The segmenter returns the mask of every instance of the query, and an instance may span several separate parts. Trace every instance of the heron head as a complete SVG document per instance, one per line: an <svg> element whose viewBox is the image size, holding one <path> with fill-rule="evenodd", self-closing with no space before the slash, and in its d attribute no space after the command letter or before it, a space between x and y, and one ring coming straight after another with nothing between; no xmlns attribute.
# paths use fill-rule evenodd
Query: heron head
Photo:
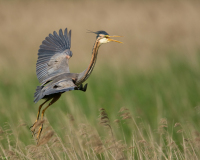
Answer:
<svg viewBox="0 0 200 160"><path fill-rule="evenodd" d="M123 36L119 36L113 35L115 36L111 36L106 32L101 30L101 31L94 32L90 31L92 33L93 33L97 34L96 38L99 38L99 40L101 44L111 42L111 41L114 42L123 43L121 42L110 38L113 37L121 37Z"/></svg>

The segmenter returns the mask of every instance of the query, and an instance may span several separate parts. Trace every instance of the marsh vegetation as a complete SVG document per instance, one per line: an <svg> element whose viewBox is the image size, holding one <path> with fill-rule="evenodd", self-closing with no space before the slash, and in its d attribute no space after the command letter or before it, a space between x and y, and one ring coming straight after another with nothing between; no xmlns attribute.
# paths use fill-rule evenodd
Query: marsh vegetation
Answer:
<svg viewBox="0 0 200 160"><path fill-rule="evenodd" d="M0 159L113 159L199 159L200 141L200 63L200 3L196 1L145 1L141 2L137 1L110 1L94 2L86 1L82 2L62 1L57 2L35 1L30 2L20 1L0 1L0 31L1 35L0 42ZM87 67L91 57L91 49L95 39L95 35L87 33L87 29L94 30L105 30L110 34L123 35L123 45L111 43L101 46L96 66L91 76L88 80L88 89L86 93L76 91L68 92L62 95L61 99L47 110L44 121L40 121L45 125L39 145L32 136L29 128L36 118L39 103L33 104L33 96L36 86L39 85L35 72L35 65L37 58L37 51L43 39L50 33L66 27L72 30L72 50L74 54L69 63L71 72L80 72Z"/></svg>

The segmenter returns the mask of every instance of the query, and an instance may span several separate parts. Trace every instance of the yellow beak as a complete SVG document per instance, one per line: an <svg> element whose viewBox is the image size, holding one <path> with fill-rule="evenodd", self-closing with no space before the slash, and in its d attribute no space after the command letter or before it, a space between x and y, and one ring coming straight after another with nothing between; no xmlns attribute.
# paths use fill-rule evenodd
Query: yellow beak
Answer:
<svg viewBox="0 0 200 160"><path fill-rule="evenodd" d="M115 36L109 36L108 34L108 39L107 37L108 41L118 42L119 43L124 43L119 41L109 38L112 37L121 37L123 36L119 36L113 35Z"/></svg>

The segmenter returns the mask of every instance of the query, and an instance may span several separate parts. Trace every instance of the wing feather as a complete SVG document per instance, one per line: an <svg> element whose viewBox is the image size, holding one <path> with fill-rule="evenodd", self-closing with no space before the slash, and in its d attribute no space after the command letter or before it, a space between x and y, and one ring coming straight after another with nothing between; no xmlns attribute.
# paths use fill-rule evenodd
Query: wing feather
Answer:
<svg viewBox="0 0 200 160"><path fill-rule="evenodd" d="M35 103L46 96L53 94L66 92L67 91L76 90L78 89L76 85L73 83L72 79L60 79L60 80L56 82L54 81L49 82L47 85L43 86L41 86L37 87L36 91L34 95L34 101Z"/></svg>
<svg viewBox="0 0 200 160"><path fill-rule="evenodd" d="M47 95L63 92L72 90L76 89L74 88L77 87L73 82L72 80L68 80L65 79L61 80L56 83L51 85L51 87L48 87L48 88L45 93L45 95Z"/></svg>
<svg viewBox="0 0 200 160"><path fill-rule="evenodd" d="M55 44L61 48L62 48L62 46L59 42L59 40L55 35L49 34L50 39L51 37L52 42L54 42L54 44ZM54 32L55 32L55 31L54 30Z"/></svg>
<svg viewBox="0 0 200 160"><path fill-rule="evenodd" d="M58 33L54 31L53 33L55 38L56 37L58 43L63 47L65 47L65 45L62 39L60 39L62 38L58 36L60 35L56 34Z"/></svg>
<svg viewBox="0 0 200 160"><path fill-rule="evenodd" d="M59 36L64 44L65 48L67 46L67 42L64 36L63 37L63 33L61 29L59 31Z"/></svg>
<svg viewBox="0 0 200 160"><path fill-rule="evenodd" d="M53 34L49 34L42 43L38 51L38 59L36 65L36 71L37 77L40 83L44 83L48 78L48 80L54 77L63 73L69 73L70 71L69 72L68 60L67 55L71 57L72 56L72 52L70 51L71 41L71 29L68 34L67 29L67 27L64 31L64 35L62 29L59 30L59 34L58 35L56 31L53 32Z"/></svg>

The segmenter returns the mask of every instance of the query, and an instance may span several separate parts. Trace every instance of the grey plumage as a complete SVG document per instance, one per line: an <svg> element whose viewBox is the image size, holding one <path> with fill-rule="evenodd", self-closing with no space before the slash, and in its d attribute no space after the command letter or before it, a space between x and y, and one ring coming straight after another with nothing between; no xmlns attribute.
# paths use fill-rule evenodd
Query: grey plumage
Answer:
<svg viewBox="0 0 200 160"><path fill-rule="evenodd" d="M49 79L49 77L53 78L53 77L58 75L61 73L69 73L69 69L67 59L64 57L68 55L68 56L72 57L72 52L70 51L71 41L71 30L68 34L66 29L65 28L64 35L62 29L59 30L59 36L54 30L53 35L49 33L49 36L45 38L45 39L40 46L40 48L38 52L38 58L36 66L36 72L39 82L42 83L47 79ZM53 74L51 76L51 73L55 73ZM61 64L62 62L62 66Z"/></svg>
<svg viewBox="0 0 200 160"><path fill-rule="evenodd" d="M54 30L53 34L49 34L49 36L45 38L45 39L40 46L40 48L38 51L38 59L36 65L36 72L39 82L43 84L37 88L36 91L34 95L34 101L35 103L51 94L59 93L70 90L74 90L75 87L78 87L70 80L65 81L67 77L65 75L64 77L64 73L68 73L70 72L68 64L68 57L66 56L72 57L72 52L70 51L71 43L71 29L68 34L67 31L67 27L64 32L64 35L62 29L59 30L59 36ZM59 83L55 81L56 77L60 75L62 75L60 78L61 82L63 80L62 85L64 82L66 83L65 88L63 88L59 90L57 87L55 90L55 86L60 84ZM51 91L49 88L47 91L47 87L51 87ZM70 85L72 86L68 85L67 84L72 84Z"/></svg>
<svg viewBox="0 0 200 160"><path fill-rule="evenodd" d="M44 86L45 85L41 86L38 86L36 89L35 96L34 94L35 100L33 101L38 102L40 99L49 97L51 94L53 98L53 94L67 92L65 91L77 90L79 89L73 82L71 78L67 78L66 76L63 77L57 77L55 78Z"/></svg>
<svg viewBox="0 0 200 160"><path fill-rule="evenodd" d="M68 33L67 28L63 32L61 28L58 33L54 31L53 34L49 34L42 43L38 51L38 59L36 65L36 71L37 77L42 86L37 86L34 96L34 101L35 103L42 99L47 99L39 106L38 111L36 122L32 125L33 129L32 131L34 135L35 130L34 127L39 118L41 107L49 101L51 102L43 110L41 115L41 119L43 119L44 113L46 109L54 103L60 98L61 94L67 91L76 90L84 91L85 92L87 88L87 83L84 87L82 84L91 74L94 68L97 58L98 51L100 44L105 43L112 41L122 43L120 42L109 38L117 36L109 36L107 32L103 31L93 32L97 35L94 46L92 52L92 58L88 67L83 72L79 73L70 73L68 62L73 55L70 49L71 45L71 29ZM42 124L38 132L37 139L39 140L42 130L43 126Z"/></svg>

